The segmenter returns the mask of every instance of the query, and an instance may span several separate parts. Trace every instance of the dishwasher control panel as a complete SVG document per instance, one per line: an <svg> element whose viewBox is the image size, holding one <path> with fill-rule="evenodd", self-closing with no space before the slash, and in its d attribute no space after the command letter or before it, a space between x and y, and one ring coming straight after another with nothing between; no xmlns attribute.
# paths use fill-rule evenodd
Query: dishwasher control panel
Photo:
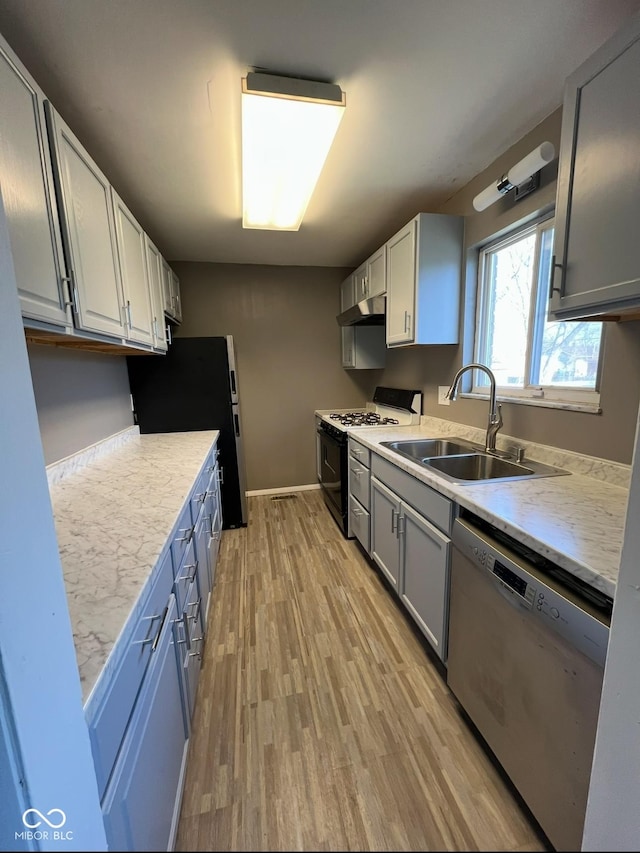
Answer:
<svg viewBox="0 0 640 853"><path fill-rule="evenodd" d="M452 535L454 547L460 551L478 568L487 572L515 605L527 609L533 617L541 620L599 665L604 665L609 635L609 623L564 586L515 553L490 539L484 532L478 530L465 520L456 519Z"/></svg>

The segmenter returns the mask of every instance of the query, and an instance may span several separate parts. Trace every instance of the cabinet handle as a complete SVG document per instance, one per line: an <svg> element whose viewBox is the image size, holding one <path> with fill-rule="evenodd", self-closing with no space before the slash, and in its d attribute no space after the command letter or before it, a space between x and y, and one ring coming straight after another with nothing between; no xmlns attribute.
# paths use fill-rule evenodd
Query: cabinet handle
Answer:
<svg viewBox="0 0 640 853"><path fill-rule="evenodd" d="M132 322L131 305L130 300L127 300L126 308L128 321L127 319L129 329L133 328L132 327Z"/></svg>
<svg viewBox="0 0 640 853"><path fill-rule="evenodd" d="M218 477L218 482L221 484L225 483L224 482L224 470L222 466L219 468Z"/></svg>
<svg viewBox="0 0 640 853"><path fill-rule="evenodd" d="M563 265L556 262L556 257L553 253L551 260L550 278L549 299L550 302L553 297L553 293L556 292L562 296L562 287L554 287L555 275L555 269L563 270ZM561 275L561 286L563 282L562 273Z"/></svg>
<svg viewBox="0 0 640 853"><path fill-rule="evenodd" d="M406 517L401 514L398 515L397 530L397 535L402 537L405 533L405 529Z"/></svg>
<svg viewBox="0 0 640 853"><path fill-rule="evenodd" d="M191 618L193 622L197 622L200 615L200 611L201 607L202 597L200 596L196 602L187 603L186 607L189 608L195 606L196 608L195 614L192 615L188 618Z"/></svg>
<svg viewBox="0 0 640 853"><path fill-rule="evenodd" d="M193 569L193 572L189 575L185 575L178 577L177 581L187 581L192 582L197 572L198 566L198 559L194 564L190 564L183 567L186 570Z"/></svg>
<svg viewBox="0 0 640 853"><path fill-rule="evenodd" d="M166 328L166 340L168 345L172 344L172 340L171 329L170 324L167 324L165 328Z"/></svg>
<svg viewBox="0 0 640 853"><path fill-rule="evenodd" d="M396 510L392 508L391 528L391 532L394 533L396 532L397 524L397 512Z"/></svg>
<svg viewBox="0 0 640 853"><path fill-rule="evenodd" d="M197 651L199 652L189 652L188 656L191 657L197 657L202 660L202 656L201 651ZM202 643L204 639L204 636L200 636L192 639L192 643Z"/></svg>
<svg viewBox="0 0 640 853"><path fill-rule="evenodd" d="M359 477L361 475L361 471L351 468L351 473L355 476Z"/></svg>
<svg viewBox="0 0 640 853"><path fill-rule="evenodd" d="M188 535L181 537L177 538L176 541L181 542L188 542L191 540L194 530L194 524L189 528L180 528L178 532L184 532Z"/></svg>

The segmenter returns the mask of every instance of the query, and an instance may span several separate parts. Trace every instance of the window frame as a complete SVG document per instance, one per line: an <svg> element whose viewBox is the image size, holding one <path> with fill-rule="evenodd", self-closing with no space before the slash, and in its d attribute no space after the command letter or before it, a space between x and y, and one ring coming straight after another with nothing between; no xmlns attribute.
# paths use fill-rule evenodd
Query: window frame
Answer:
<svg viewBox="0 0 640 853"><path fill-rule="evenodd" d="M478 252L476 309L474 319L473 354L475 362L486 363L489 326L488 319L491 301L486 282L491 257L496 251L518 242L532 234L536 236L529 310L529 324L524 367L525 383L522 388L509 385L496 385L496 393L500 399L512 402L520 402L548 407L560 407L600 412L600 383L602 375L604 324L602 325L595 384L593 388L575 388L566 386L535 384L530 382L533 363L538 360L541 336L548 309L548 293L540 280L541 245L544 233L555 226L554 212L551 212L525 225L517 227L480 247ZM479 371L473 371L471 388L468 394L475 397L487 397L489 392L487 376ZM552 252L548 256L553 263Z"/></svg>

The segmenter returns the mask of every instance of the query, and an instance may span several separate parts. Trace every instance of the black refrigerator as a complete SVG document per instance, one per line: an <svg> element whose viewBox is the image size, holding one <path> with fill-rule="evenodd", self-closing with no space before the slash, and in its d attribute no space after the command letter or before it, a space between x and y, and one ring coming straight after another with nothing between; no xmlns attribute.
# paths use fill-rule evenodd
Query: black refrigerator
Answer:
<svg viewBox="0 0 640 853"><path fill-rule="evenodd" d="M222 471L221 494L223 528L235 528L247 524L246 486L242 439L238 381L233 338L229 336L174 338L166 356L127 356L127 363L135 420L142 433L155 433L209 430L220 430L219 447L219 461Z"/></svg>

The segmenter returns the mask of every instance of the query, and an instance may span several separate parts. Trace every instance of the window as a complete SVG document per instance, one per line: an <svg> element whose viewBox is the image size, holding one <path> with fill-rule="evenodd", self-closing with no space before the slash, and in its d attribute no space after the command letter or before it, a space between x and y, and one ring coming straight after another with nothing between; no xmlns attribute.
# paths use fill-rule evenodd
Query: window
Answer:
<svg viewBox="0 0 640 853"><path fill-rule="evenodd" d="M602 331L602 322L549 321L546 317L553 246L553 220L547 219L519 231L481 251L479 259L479 292L475 344L475 360L489 366L494 371L499 396L570 403L596 408L600 399L597 392ZM488 379L484 373L474 371L473 393L487 393Z"/></svg>

